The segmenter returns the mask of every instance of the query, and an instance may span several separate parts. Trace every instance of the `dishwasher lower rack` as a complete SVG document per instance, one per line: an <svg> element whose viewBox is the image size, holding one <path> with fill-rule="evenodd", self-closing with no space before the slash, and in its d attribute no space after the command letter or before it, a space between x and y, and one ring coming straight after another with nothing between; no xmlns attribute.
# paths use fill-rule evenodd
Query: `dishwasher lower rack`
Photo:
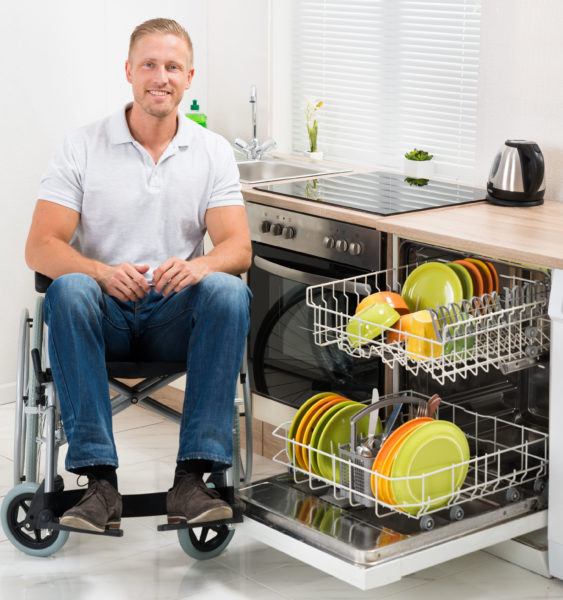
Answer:
<svg viewBox="0 0 563 600"><path fill-rule="evenodd" d="M440 384L495 369L507 373L534 365L540 355L548 351L550 343L550 322L547 312L550 284L549 276L541 270L532 272L529 279L510 274L511 268L507 265L508 274L499 273L500 293L495 292L430 310L432 328L421 335L398 330L392 326L381 326L379 335L373 338L367 332L371 324L355 316L355 309L363 298L372 293L384 291L400 291L402 283L419 264L415 264L393 269L388 269L360 276L308 287L306 300L309 307L313 309L313 342L321 348L332 345L351 356L359 358L379 357L389 367L401 366L415 375L427 373ZM355 333L351 335L349 327L355 321Z"/></svg>
<svg viewBox="0 0 563 600"><path fill-rule="evenodd" d="M522 490L527 486L534 495L539 495L545 486L548 474L548 434L493 416L486 416L459 406L442 401L435 418L455 423L464 433L468 441L471 455L469 460L421 475L395 478L371 471L374 458L366 459L350 450L350 444L341 445L330 454L288 438L290 423L284 423L274 430L273 435L285 441L285 448L277 453L273 460L287 467L297 485L304 484L313 491L328 487L335 502L353 507L367 508L374 511L376 517L384 517L394 512L407 518L420 520L420 529L427 530L434 528L433 513L447 511L449 520L461 520L464 516L463 504L504 494L506 504L520 500ZM417 503L392 504L378 497L378 487L385 480L391 487L399 481L415 487L424 499L425 482L439 476L443 482L444 476L452 481L450 489L441 496L437 495ZM314 452L329 458L332 465L332 478L326 478L296 465L294 458L297 445L307 453ZM461 487L457 488L452 484L461 469L468 472ZM410 396L418 396L425 402L426 396L409 391ZM370 485L373 477L376 486Z"/></svg>

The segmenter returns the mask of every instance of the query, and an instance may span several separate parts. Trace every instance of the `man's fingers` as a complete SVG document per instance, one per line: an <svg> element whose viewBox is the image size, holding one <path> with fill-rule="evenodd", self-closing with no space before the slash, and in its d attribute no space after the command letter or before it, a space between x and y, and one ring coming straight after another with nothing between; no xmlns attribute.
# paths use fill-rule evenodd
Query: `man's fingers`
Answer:
<svg viewBox="0 0 563 600"><path fill-rule="evenodd" d="M137 266L126 264L123 269L124 273L123 276L125 285L134 291L137 298L141 298L150 291L150 286L144 277L139 272L136 267Z"/></svg>

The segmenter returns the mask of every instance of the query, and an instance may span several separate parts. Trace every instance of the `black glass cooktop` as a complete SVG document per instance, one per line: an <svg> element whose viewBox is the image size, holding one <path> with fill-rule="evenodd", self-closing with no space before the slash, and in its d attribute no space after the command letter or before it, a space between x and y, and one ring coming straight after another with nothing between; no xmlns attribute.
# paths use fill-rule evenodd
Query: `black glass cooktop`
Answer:
<svg viewBox="0 0 563 600"><path fill-rule="evenodd" d="M354 209L381 215L390 215L485 200L486 191L467 186L424 179L415 179L396 174L377 171L347 175L310 179L256 186L255 189L311 201Z"/></svg>

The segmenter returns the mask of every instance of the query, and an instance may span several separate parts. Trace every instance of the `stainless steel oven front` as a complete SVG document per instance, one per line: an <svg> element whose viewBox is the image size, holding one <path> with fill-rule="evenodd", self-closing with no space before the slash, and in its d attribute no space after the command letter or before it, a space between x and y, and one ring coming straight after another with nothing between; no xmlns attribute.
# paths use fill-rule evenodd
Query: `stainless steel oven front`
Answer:
<svg viewBox="0 0 563 600"><path fill-rule="evenodd" d="M384 234L369 228L274 207L248 202L247 211L253 248L253 262L248 274L248 284L254 295L251 316L250 338L248 348L251 391L296 408L317 392L331 391L343 393L355 399L365 399L369 396L373 387L380 387L383 375L380 360L354 360L330 346L322 348L314 344L312 334L312 316L305 300L307 286L376 271L382 267Z"/></svg>

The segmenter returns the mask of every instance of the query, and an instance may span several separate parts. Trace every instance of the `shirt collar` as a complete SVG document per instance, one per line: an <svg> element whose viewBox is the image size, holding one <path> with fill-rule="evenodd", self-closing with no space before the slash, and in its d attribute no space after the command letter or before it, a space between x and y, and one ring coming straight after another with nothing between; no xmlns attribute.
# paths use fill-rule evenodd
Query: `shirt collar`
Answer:
<svg viewBox="0 0 563 600"><path fill-rule="evenodd" d="M117 112L110 118L109 127L110 139L113 144L131 143L135 141L129 129L126 117L126 112L133 104L129 103ZM178 147L188 147L193 137L193 131L190 127L191 123L184 115L178 112L178 128L175 136L171 143Z"/></svg>

